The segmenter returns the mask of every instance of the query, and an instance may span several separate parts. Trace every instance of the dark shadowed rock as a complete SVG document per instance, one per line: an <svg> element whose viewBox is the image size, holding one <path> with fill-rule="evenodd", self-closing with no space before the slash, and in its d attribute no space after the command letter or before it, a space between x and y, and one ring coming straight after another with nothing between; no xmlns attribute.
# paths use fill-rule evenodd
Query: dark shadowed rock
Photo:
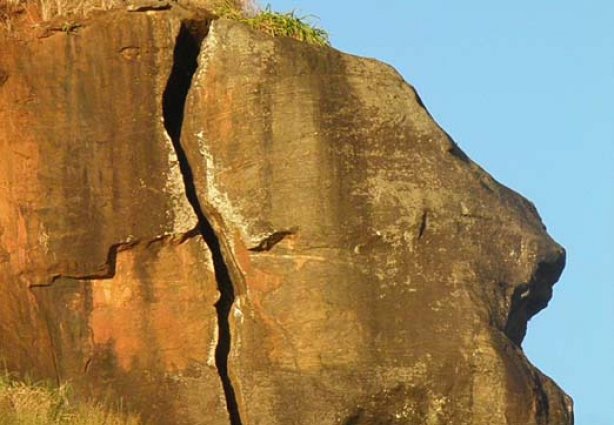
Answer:
<svg viewBox="0 0 614 425"><path fill-rule="evenodd" d="M499 184L472 162L431 118L415 92L393 69L379 62L256 33L239 24L219 19L210 26L207 12L166 8L145 13L114 12L87 21L77 34L55 33L42 40L21 42L0 35L0 272L0 355L10 369L73 384L84 395L120 401L155 424L260 425L304 424L553 425L573 424L571 399L527 361L520 347L530 318L547 305L565 262L564 250L549 237L532 203Z"/></svg>

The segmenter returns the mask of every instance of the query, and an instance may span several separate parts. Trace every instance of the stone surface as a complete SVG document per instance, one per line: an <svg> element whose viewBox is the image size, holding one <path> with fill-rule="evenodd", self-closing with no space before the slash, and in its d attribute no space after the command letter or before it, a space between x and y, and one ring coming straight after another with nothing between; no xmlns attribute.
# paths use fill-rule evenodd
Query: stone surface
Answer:
<svg viewBox="0 0 614 425"><path fill-rule="evenodd" d="M71 382L80 393L115 400L162 424L227 424L227 414L219 378L212 356L217 336L217 319L214 305L219 297L209 251L196 232L197 218L188 202L178 160L162 119L162 98L173 63L173 54L181 20L172 14L130 14L117 12L87 22L75 34L56 32L43 39L26 43L7 38L0 40L0 68L6 76L0 90L0 266L0 356L9 369L38 377Z"/></svg>
<svg viewBox="0 0 614 425"><path fill-rule="evenodd" d="M520 347L529 319L547 304L564 263L564 250L549 237L532 203L498 183L470 160L431 118L416 93L393 69L381 63L283 39L274 39L223 19L215 21L209 31L207 13L175 8L143 13L114 12L83 21L75 32L52 31L25 43L0 34L0 243L0 355L10 370L72 383L83 396L119 401L154 424L263 425L291 424L572 425L571 399L528 362ZM230 342L227 373L224 347Z"/></svg>
<svg viewBox="0 0 614 425"><path fill-rule="evenodd" d="M233 342L229 366L244 424L571 424L571 401L527 361L520 347L528 319L546 305L564 264L564 250L549 237L532 203L499 184L470 160L433 121L413 89L388 65L286 40L266 37L231 22L216 21L203 45L200 62L188 100L182 140L192 166L200 203L225 241L225 254L238 293L231 315Z"/></svg>

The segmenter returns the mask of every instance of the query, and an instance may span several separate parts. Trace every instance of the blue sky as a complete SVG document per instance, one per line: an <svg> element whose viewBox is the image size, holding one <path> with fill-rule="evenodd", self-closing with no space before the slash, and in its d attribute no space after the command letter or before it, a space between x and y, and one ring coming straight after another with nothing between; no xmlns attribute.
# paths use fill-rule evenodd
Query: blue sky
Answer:
<svg viewBox="0 0 614 425"><path fill-rule="evenodd" d="M536 204L549 231L568 250L568 264L549 307L531 321L524 348L531 361L558 382L575 399L576 425L613 425L614 421L614 280L610 268L614 266L614 2L610 0L517 0L512 2L432 0L419 2L406 0L275 0L270 3L275 10L286 11L296 9L299 15L317 15L319 25L327 29L336 48L351 53L376 58L391 64L416 88L432 114L464 150L498 180L526 196Z"/></svg>

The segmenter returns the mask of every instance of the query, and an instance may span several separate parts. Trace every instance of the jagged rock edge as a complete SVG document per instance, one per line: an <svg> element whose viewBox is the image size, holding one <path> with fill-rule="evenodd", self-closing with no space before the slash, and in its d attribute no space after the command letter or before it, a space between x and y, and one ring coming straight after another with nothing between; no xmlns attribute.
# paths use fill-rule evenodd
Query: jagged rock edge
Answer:
<svg viewBox="0 0 614 425"><path fill-rule="evenodd" d="M255 246L248 249L249 251L256 252L270 251L273 247L282 241L286 238L290 236L297 235L298 229L294 228L292 229L277 231L272 233L260 241L258 245Z"/></svg>
<svg viewBox="0 0 614 425"><path fill-rule="evenodd" d="M511 296L510 307L507 319L504 328L504 332L509 339L520 347L526 334L529 320L539 312L546 307L552 296L552 288L559 279L565 265L565 254L553 261L544 261L539 263L536 267L529 281L520 285L516 286Z"/></svg>
<svg viewBox="0 0 614 425"><path fill-rule="evenodd" d="M229 317L235 298L235 287L231 278L230 270L226 262L222 247L223 239L219 238L209 217L199 200L193 176L193 171L181 142L181 135L186 101L192 84L192 80L198 69L198 58L204 41L208 34L212 22L212 18L191 18L182 20L176 40L173 55L173 66L163 93L162 106L162 113L165 129L172 142L179 164L184 183L185 194L198 220L197 229L210 251L213 261L214 271L219 293L219 299L215 305L217 314L218 342L215 352L215 361L225 397L227 411L231 425L242 425L238 403L228 370L228 358L231 346L231 337Z"/></svg>
<svg viewBox="0 0 614 425"><path fill-rule="evenodd" d="M116 269L117 257L120 252L126 251L140 245L145 245L148 247L155 243L168 241L180 244L199 235L197 229L193 229L189 231L181 234L165 234L150 239L144 240L139 239L122 241L111 245L107 253L107 258L103 266L96 272L84 274L69 274L59 273L54 275L44 282L40 283L29 283L28 289L43 288L47 288L53 285L59 280L63 279L82 280L106 280L113 279L116 274Z"/></svg>

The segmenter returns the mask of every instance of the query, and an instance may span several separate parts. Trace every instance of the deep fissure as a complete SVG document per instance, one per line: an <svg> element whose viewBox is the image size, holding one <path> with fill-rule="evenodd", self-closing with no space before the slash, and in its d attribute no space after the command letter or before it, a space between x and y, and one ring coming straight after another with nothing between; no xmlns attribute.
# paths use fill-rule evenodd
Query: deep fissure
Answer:
<svg viewBox="0 0 614 425"><path fill-rule="evenodd" d="M163 115L165 128L172 141L179 163L185 186L186 196L198 219L198 229L211 252L220 298L216 305L218 324L218 343L215 353L215 362L225 395L226 405L231 425L242 425L236 396L228 371L228 358L231 346L231 337L229 316L235 297L234 288L228 267L223 256L219 238L203 211L198 198L192 170L181 142L181 134L184 118L184 109L193 78L198 66L198 57L203 42L208 33L210 22L206 20L199 21L191 20L182 23L176 40L173 57L173 66L163 96Z"/></svg>

